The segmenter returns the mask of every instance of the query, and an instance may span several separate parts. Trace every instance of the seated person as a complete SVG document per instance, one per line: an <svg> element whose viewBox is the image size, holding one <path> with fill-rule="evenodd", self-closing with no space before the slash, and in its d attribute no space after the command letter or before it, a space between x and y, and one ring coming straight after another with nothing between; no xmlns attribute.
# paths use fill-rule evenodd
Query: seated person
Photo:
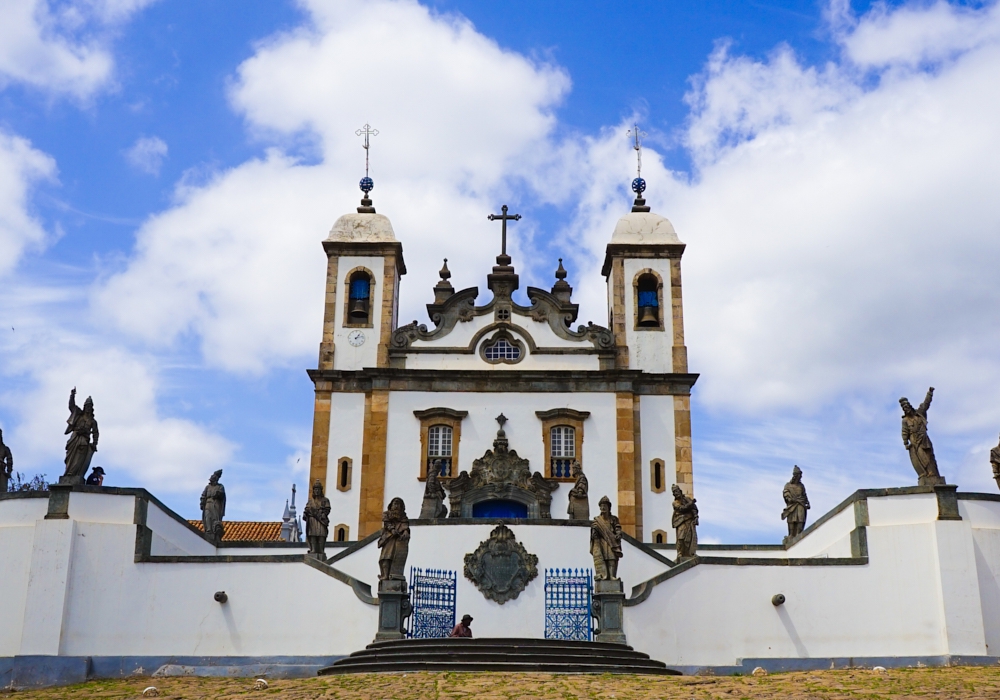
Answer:
<svg viewBox="0 0 1000 700"><path fill-rule="evenodd" d="M448 637L463 638L471 638L473 635L470 626L473 619L471 615L465 614L460 623L456 625Z"/></svg>

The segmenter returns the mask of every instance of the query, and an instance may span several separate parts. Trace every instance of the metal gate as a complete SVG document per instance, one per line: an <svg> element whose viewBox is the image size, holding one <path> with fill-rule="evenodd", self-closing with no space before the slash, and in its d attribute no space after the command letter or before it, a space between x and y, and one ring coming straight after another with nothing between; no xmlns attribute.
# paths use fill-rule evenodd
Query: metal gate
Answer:
<svg viewBox="0 0 1000 700"><path fill-rule="evenodd" d="M410 599L413 610L408 622L407 637L412 638L435 638L446 637L450 634L456 623L456 572L452 571L429 569L410 568Z"/></svg>
<svg viewBox="0 0 1000 700"><path fill-rule="evenodd" d="M592 637L591 607L593 586L593 572L589 569L545 569L545 639L555 639L589 641Z"/></svg>

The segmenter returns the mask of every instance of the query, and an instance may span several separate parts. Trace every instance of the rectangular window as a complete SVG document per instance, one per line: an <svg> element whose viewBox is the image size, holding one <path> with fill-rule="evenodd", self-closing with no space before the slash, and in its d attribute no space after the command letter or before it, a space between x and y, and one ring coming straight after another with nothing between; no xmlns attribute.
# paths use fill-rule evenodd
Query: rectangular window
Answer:
<svg viewBox="0 0 1000 700"><path fill-rule="evenodd" d="M572 463L576 455L575 444L575 428L568 426L554 426L550 432L551 477L556 478L570 478Z"/></svg>
<svg viewBox="0 0 1000 700"><path fill-rule="evenodd" d="M433 425L428 430L428 469L432 469L435 463L441 461L439 476L448 477L452 476L452 446L453 430L451 426L443 425Z"/></svg>

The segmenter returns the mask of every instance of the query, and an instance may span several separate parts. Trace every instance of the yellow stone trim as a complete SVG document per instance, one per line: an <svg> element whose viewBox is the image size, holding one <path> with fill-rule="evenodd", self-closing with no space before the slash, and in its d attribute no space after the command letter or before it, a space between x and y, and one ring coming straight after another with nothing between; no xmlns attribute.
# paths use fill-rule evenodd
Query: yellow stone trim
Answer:
<svg viewBox="0 0 1000 700"><path fill-rule="evenodd" d="M679 258L670 259L670 267L671 277L670 281L673 337L672 360L672 370L676 373L687 373L688 367L684 333L682 294L681 269L681 262Z"/></svg>
<svg viewBox="0 0 1000 700"><path fill-rule="evenodd" d="M361 500L359 512L358 538L361 539L381 529L381 519L385 497L385 479L389 392L385 390L374 390L366 394L361 475Z"/></svg>
<svg viewBox="0 0 1000 700"><path fill-rule="evenodd" d="M320 347L318 369L323 370L333 369L335 349L334 336L336 329L335 321L337 306L337 281L339 258L335 256L329 256L328 263L325 297L323 330Z"/></svg>
<svg viewBox="0 0 1000 700"><path fill-rule="evenodd" d="M637 525L637 509L635 469L635 430L634 426L635 414L633 404L635 399L631 393L616 393L617 470L617 514L624 532L636 537Z"/></svg>
<svg viewBox="0 0 1000 700"><path fill-rule="evenodd" d="M673 399L674 407L675 460L675 482L687 496L693 497L693 471L690 396L675 395Z"/></svg>
<svg viewBox="0 0 1000 700"><path fill-rule="evenodd" d="M613 259L611 273L612 294L611 327L615 340L617 353L616 358L616 369L627 369L629 365L629 357L626 334L624 274L624 258L617 257Z"/></svg>
<svg viewBox="0 0 1000 700"><path fill-rule="evenodd" d="M327 382L317 382L315 390L314 415L311 450L309 484L308 492L311 492L311 486L318 479L323 485L326 493L328 462L328 453L331 416L331 388Z"/></svg>
<svg viewBox="0 0 1000 700"><path fill-rule="evenodd" d="M388 253L384 258L383 284L380 323L380 339L377 354L377 367L389 367L388 349L392 331L396 326L396 319L398 304L398 273L396 256Z"/></svg>

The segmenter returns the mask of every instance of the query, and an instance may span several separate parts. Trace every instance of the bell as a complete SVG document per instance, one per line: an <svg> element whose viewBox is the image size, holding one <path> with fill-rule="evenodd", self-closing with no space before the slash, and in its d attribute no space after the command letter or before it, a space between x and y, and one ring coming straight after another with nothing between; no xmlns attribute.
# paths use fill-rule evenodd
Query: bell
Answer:
<svg viewBox="0 0 1000 700"><path fill-rule="evenodd" d="M645 327L654 326L659 326L659 321L656 307L650 306L642 306L639 310L639 314L638 325Z"/></svg>
<svg viewBox="0 0 1000 700"><path fill-rule="evenodd" d="M351 301L349 314L352 319L367 319L368 315L368 300L359 298L360 299L352 299Z"/></svg>

